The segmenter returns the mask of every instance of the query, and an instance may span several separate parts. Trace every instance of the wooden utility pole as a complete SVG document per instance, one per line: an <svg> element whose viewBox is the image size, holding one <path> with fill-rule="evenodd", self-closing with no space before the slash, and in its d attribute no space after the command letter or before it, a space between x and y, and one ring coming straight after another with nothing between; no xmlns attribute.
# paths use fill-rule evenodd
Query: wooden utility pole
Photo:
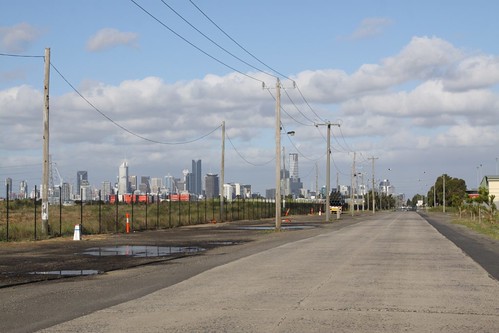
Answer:
<svg viewBox="0 0 499 333"><path fill-rule="evenodd" d="M281 86L280 81L281 80L277 79L276 86L276 105L275 116L276 120L275 127L275 138L276 142L275 153L276 162L275 171L276 182L275 197L275 230L280 232L281 226L281 181L280 177L281 169L280 157L281 145L281 126L280 122L281 116L280 117L281 99L280 92Z"/></svg>
<svg viewBox="0 0 499 333"><path fill-rule="evenodd" d="M224 202L224 173L225 145L225 121L222 121L222 143L221 150L222 148L221 161L221 165L220 194L220 218L221 222L223 222Z"/></svg>
<svg viewBox="0 0 499 333"><path fill-rule="evenodd" d="M375 199L374 188L375 184L374 163L377 158L378 160L378 158L373 156L373 157L367 159L372 160L372 196L373 196L372 200L373 210L373 215L375 212Z"/></svg>
<svg viewBox="0 0 499 333"><path fill-rule="evenodd" d="M330 191L331 193L330 186L330 168L331 150L330 146L331 134L331 125L338 126L339 128L340 124L334 124L328 121L329 122L321 123L323 124L316 123L315 125L316 127L321 126L327 126L327 137L326 160L326 197L325 210L326 222L329 222L330 216Z"/></svg>
<svg viewBox="0 0 499 333"><path fill-rule="evenodd" d="M356 152L354 152L353 159L352 170L351 183L350 208L351 214L353 217L354 213L355 200L354 181L354 177L356 177L355 164L356 156Z"/></svg>
<svg viewBox="0 0 499 333"><path fill-rule="evenodd" d="M44 101L43 124L43 153L42 176L42 207L41 211L42 223L42 235L48 235L49 231L48 199L49 173L49 102L49 94L50 72L50 48L45 48L45 64L44 87Z"/></svg>

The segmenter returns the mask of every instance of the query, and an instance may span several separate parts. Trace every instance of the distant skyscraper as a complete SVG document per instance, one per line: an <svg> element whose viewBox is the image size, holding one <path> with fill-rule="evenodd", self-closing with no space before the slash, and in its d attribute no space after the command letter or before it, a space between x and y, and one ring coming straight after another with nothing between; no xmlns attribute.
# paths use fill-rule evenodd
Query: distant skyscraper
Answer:
<svg viewBox="0 0 499 333"><path fill-rule="evenodd" d="M290 178L294 180L298 180L299 179L298 166L298 154L296 153L291 153L289 154L290 162Z"/></svg>
<svg viewBox="0 0 499 333"><path fill-rule="evenodd" d="M65 182L63 184L62 182L61 193L61 200L64 202L70 201L71 199L71 186L69 183Z"/></svg>
<svg viewBox="0 0 499 333"><path fill-rule="evenodd" d="M301 189L303 188L303 184L300 179L299 177L298 158L298 154L296 153L291 153L289 154L290 162L289 185L288 190L289 188L289 193L286 194L292 194L294 198L299 197L300 197L301 193Z"/></svg>
<svg viewBox="0 0 499 333"><path fill-rule="evenodd" d="M78 195L80 194L80 189L82 181L88 181L88 172L86 171L77 171L76 185L76 189L75 189Z"/></svg>
<svg viewBox="0 0 499 333"><path fill-rule="evenodd" d="M162 183L162 179L160 178L151 178L150 183L151 189L151 193L156 193L160 192L161 188L163 187Z"/></svg>
<svg viewBox="0 0 499 333"><path fill-rule="evenodd" d="M27 199L29 194L28 191L28 186L27 181L23 180L20 182L19 193L18 197L21 199Z"/></svg>
<svg viewBox="0 0 499 333"><path fill-rule="evenodd" d="M206 198L217 198L219 195L219 179L217 174L207 174L205 178L205 188Z"/></svg>
<svg viewBox="0 0 499 333"><path fill-rule="evenodd" d="M190 181L190 192L194 194L201 195L202 193L202 164L201 160L192 160L192 173Z"/></svg>
<svg viewBox="0 0 499 333"><path fill-rule="evenodd" d="M141 176L141 181L139 185L139 190L143 193L151 193L151 189L150 178L149 176Z"/></svg>
<svg viewBox="0 0 499 333"><path fill-rule="evenodd" d="M129 191L132 193L139 189L138 188L137 176L133 175L131 175L128 177L129 185Z"/></svg>
<svg viewBox="0 0 499 333"><path fill-rule="evenodd" d="M119 168L118 189L118 194L121 194L120 195L129 193L128 169L128 165L126 161L121 164Z"/></svg>
<svg viewBox="0 0 499 333"><path fill-rule="evenodd" d="M164 185L166 189L169 193L176 193L174 177L169 174L168 175L164 177Z"/></svg>
<svg viewBox="0 0 499 333"><path fill-rule="evenodd" d="M112 185L110 181L103 181L102 183L101 200L105 201L103 202L108 202L110 197L112 194Z"/></svg>

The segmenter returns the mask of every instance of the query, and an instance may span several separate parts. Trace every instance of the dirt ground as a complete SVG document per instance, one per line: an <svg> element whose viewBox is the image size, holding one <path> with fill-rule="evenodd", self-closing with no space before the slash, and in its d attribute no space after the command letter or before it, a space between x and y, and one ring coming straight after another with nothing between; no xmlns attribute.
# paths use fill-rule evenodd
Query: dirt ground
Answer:
<svg viewBox="0 0 499 333"><path fill-rule="evenodd" d="M153 230L126 234L82 235L81 241L75 241L72 237L56 238L42 241L16 242L10 242L0 243L0 288L39 281L63 278L80 274L91 274L129 268L177 258L181 256L195 255L214 248L254 241L273 232L274 220L269 219L257 221L241 221L199 225L163 230ZM324 216L297 216L283 222L283 232L290 232L304 228L315 228L324 226Z"/></svg>

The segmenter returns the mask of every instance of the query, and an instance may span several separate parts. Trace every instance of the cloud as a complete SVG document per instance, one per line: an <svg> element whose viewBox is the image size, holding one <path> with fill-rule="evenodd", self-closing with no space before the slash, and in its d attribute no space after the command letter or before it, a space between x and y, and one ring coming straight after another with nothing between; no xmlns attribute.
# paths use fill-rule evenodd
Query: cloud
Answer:
<svg viewBox="0 0 499 333"><path fill-rule="evenodd" d="M39 30L32 26L27 23L22 23L9 27L0 27L0 47L8 52L22 53L28 49L32 43L38 38L40 34Z"/></svg>
<svg viewBox="0 0 499 333"><path fill-rule="evenodd" d="M384 32L384 29L392 24L391 20L387 18L377 17L369 17L371 18L366 18L362 20L359 26L346 38L356 40L366 39L374 37L380 35Z"/></svg>
<svg viewBox="0 0 499 333"><path fill-rule="evenodd" d="M135 47L138 39L138 34L131 32L122 32L116 29L110 28L105 28L100 30L93 36L88 40L86 46L87 50L94 52L101 51L112 48L122 45L131 47Z"/></svg>
<svg viewBox="0 0 499 333"><path fill-rule="evenodd" d="M453 156L444 154L446 149L466 157L477 153L478 147L491 150L499 144L499 95L497 91L497 56L488 54L470 54L439 37L413 37L399 52L370 64L364 64L351 73L335 68L298 72L294 78L301 90L290 89L282 93L282 122L286 129L296 131L293 147L285 137L282 141L288 152L294 152L296 147L300 147L300 170L315 170L313 164L325 152L325 131L310 125L310 119L317 119L300 96L301 91L320 118L342 122L341 133L333 127L334 162L347 173L341 164L350 165L353 157L346 152L354 150L381 157L386 160L414 165L421 162L421 156L431 156L442 163ZM250 182L261 191L273 183L272 161L275 156L275 101L269 92L275 96L275 91L262 89L260 85L238 73L230 73L222 76L210 74L200 79L169 83L159 77L152 76L111 84L93 81L79 83L79 91L97 108L116 123L132 132L164 144L152 143L132 135L104 117L73 91L51 97L51 153L63 170L85 166L91 174L103 173L102 180L113 180L121 160L126 157L131 161L131 173L158 176L177 173L189 166L192 158L202 158L204 171L218 172L220 161L220 123L225 121L230 142L226 142L227 181ZM40 145L42 93L27 85L0 90L0 116L7 121L0 122L1 139L9 149L10 164L15 153L21 158L24 151L30 152ZM257 165L266 165L260 168L250 167L240 156ZM261 74L251 73L255 77L266 80Z"/></svg>

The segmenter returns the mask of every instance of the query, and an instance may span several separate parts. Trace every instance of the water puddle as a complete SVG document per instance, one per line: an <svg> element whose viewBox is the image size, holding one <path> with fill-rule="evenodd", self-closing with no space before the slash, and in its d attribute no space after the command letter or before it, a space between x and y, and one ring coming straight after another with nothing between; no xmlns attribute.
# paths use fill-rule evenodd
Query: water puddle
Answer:
<svg viewBox="0 0 499 333"><path fill-rule="evenodd" d="M140 258L149 257L158 257L169 256L177 254L191 254L205 251L205 249L200 247L179 247L173 246L169 247L161 246L144 246L124 245L122 246L103 247L89 248L83 252L84 255L99 256L123 256Z"/></svg>
<svg viewBox="0 0 499 333"><path fill-rule="evenodd" d="M241 243L242 242L232 241L211 241L213 242L209 242L209 244L214 245L226 246L231 245L236 245Z"/></svg>
<svg viewBox="0 0 499 333"><path fill-rule="evenodd" d="M47 275L66 276L86 276L93 275L102 274L102 272L97 270L58 270L54 271L45 271L31 272L28 274L33 275Z"/></svg>
<svg viewBox="0 0 499 333"><path fill-rule="evenodd" d="M276 226L241 226L243 227L239 227L236 229L243 230L274 230ZM281 226L281 229L286 230L296 230L309 229L314 228L314 226L294 225L292 226Z"/></svg>

